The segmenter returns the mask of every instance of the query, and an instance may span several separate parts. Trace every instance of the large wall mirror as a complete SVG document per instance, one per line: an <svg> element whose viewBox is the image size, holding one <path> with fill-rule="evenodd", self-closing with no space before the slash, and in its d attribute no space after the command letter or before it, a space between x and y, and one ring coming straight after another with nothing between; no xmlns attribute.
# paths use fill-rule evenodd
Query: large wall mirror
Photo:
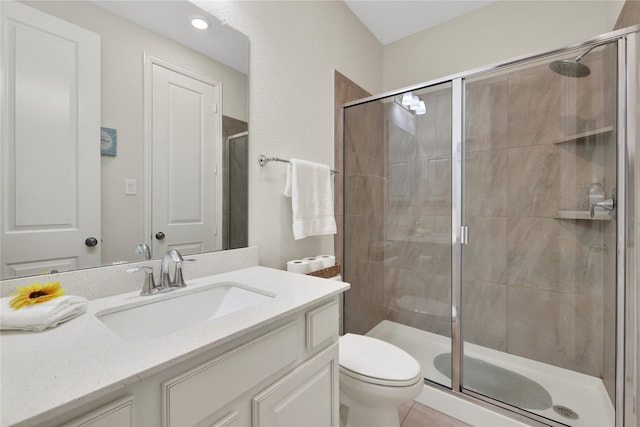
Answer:
<svg viewBox="0 0 640 427"><path fill-rule="evenodd" d="M1 243L1 279L159 258L171 247L189 254L247 246L247 179L249 38L187 1L137 1L89 0L85 1L2 1L2 70ZM207 23L208 29L196 29L191 23L196 17Z"/></svg>

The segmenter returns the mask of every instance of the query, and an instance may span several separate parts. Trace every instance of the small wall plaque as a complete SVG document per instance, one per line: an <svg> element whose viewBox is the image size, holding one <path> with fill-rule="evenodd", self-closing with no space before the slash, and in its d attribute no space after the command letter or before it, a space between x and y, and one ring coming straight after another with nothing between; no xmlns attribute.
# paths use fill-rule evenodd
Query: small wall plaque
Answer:
<svg viewBox="0 0 640 427"><path fill-rule="evenodd" d="M117 156L117 129L101 127L101 155L112 156Z"/></svg>

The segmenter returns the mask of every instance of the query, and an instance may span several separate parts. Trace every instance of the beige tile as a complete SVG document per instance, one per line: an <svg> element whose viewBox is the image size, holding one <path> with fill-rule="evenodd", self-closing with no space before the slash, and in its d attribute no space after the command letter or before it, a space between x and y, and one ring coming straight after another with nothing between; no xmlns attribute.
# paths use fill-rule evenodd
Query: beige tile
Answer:
<svg viewBox="0 0 640 427"><path fill-rule="evenodd" d="M413 401L398 405L398 414L400 423L402 423L408 414L413 404Z"/></svg>
<svg viewBox="0 0 640 427"><path fill-rule="evenodd" d="M364 109L359 106L355 106L345 109L344 116L344 149L351 151L360 156L366 156L367 154L366 141L364 136L366 128L365 115Z"/></svg>
<svg viewBox="0 0 640 427"><path fill-rule="evenodd" d="M468 153L466 160L465 185L465 210L471 215L498 216L506 216L507 210L507 150L493 150Z"/></svg>
<svg viewBox="0 0 640 427"><path fill-rule="evenodd" d="M451 204L451 157L449 153L445 155L417 156L415 163L416 167L415 172L416 186L415 191L414 204L419 204L419 212L423 215L431 215L442 216L450 214Z"/></svg>
<svg viewBox="0 0 640 427"><path fill-rule="evenodd" d="M547 65L527 69L521 73L515 73L510 76L508 91L509 95L508 106L509 115L508 126L508 141L510 147L519 147L551 143L561 135L559 123L559 117L561 105L561 99L560 76L549 71Z"/></svg>
<svg viewBox="0 0 640 427"><path fill-rule="evenodd" d="M608 148L616 144L597 143L581 144L569 143L557 145L560 149L558 158L559 166L559 173L557 191L557 206L559 210L572 210L577 209L584 210L588 209L587 191L590 184L594 182L598 182L603 185L607 196L611 194L611 187L605 178L605 171L610 168L615 170L615 164L604 166ZM616 180L611 178L612 183Z"/></svg>
<svg viewBox="0 0 640 427"><path fill-rule="evenodd" d="M471 427L470 425L431 408L418 403L414 403L400 427L424 427L428 426L447 427Z"/></svg>
<svg viewBox="0 0 640 427"><path fill-rule="evenodd" d="M444 90L421 95L427 110L427 114L419 116L415 116L416 132L416 136L418 143L419 154L431 156L435 155L450 154L451 150L450 144L451 138L451 93L449 89Z"/></svg>
<svg viewBox="0 0 640 427"><path fill-rule="evenodd" d="M377 176L368 176L366 182L367 199L369 204L368 210L367 212L374 215L383 215L385 211L384 199L385 189L387 185L387 181L385 178Z"/></svg>
<svg viewBox="0 0 640 427"><path fill-rule="evenodd" d="M601 234L602 221L563 220L547 218L508 218L508 281L509 285L532 287L574 294L602 296L602 275L603 257L611 251L616 251L613 247L605 246Z"/></svg>
<svg viewBox="0 0 640 427"><path fill-rule="evenodd" d="M588 296L572 295L510 286L508 300L508 351L511 353L597 377L602 377L602 309L600 299Z"/></svg>
<svg viewBox="0 0 640 427"><path fill-rule="evenodd" d="M485 134L484 140L486 149L498 149L508 147L508 120L509 116L508 101L509 90L507 77L501 77L497 80L493 80L489 82L486 88L486 105Z"/></svg>
<svg viewBox="0 0 640 427"><path fill-rule="evenodd" d="M367 191L368 181L368 177L359 175L348 174L345 178L345 190L344 211L345 215L367 215L371 213L369 195L369 191Z"/></svg>
<svg viewBox="0 0 640 427"><path fill-rule="evenodd" d="M464 276L480 281L492 283L506 283L507 277L507 218L473 216L467 219L469 230L469 244L464 247L463 254L463 260Z"/></svg>
<svg viewBox="0 0 640 427"><path fill-rule="evenodd" d="M559 146L555 144L513 149L508 149L507 200L508 216L541 216L552 217L558 209L558 196L560 181Z"/></svg>
<svg viewBox="0 0 640 427"><path fill-rule="evenodd" d="M508 81L505 76L498 79L492 78L473 83L467 89L465 93L465 142L467 151L483 151L507 147L508 101Z"/></svg>
<svg viewBox="0 0 640 427"><path fill-rule="evenodd" d="M466 279L464 282L462 298L463 302L463 325L464 341L502 351L506 351L507 347L507 286L503 284L493 284Z"/></svg>

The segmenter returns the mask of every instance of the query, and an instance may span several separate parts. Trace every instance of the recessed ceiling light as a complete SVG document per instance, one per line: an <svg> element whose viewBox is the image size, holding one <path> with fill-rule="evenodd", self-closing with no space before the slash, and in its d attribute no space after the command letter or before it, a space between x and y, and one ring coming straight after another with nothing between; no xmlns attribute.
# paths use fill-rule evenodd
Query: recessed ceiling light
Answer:
<svg viewBox="0 0 640 427"><path fill-rule="evenodd" d="M193 27L200 30L204 30L208 28L209 24L204 20L200 18L195 18L191 20L191 23Z"/></svg>

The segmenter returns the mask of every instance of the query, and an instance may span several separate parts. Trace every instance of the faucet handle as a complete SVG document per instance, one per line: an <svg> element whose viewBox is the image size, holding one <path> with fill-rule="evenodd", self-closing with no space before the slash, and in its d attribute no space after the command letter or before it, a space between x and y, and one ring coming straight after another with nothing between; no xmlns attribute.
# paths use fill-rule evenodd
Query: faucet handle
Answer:
<svg viewBox="0 0 640 427"><path fill-rule="evenodd" d="M176 265L175 278L174 283L171 284L172 287L182 287L180 288L186 287L182 271L182 268L185 263L194 262L197 260L195 259L184 259L176 263Z"/></svg>
<svg viewBox="0 0 640 427"><path fill-rule="evenodd" d="M142 289L140 293L141 296L151 295L157 293L158 291L153 274L153 268L146 266L136 267L126 270L128 273L132 273L140 271L145 271L145 277Z"/></svg>
<svg viewBox="0 0 640 427"><path fill-rule="evenodd" d="M611 211L613 211L616 205L614 197L610 199L604 200L599 202L593 203L590 204L590 217L594 219L595 213L595 209L596 207L605 209Z"/></svg>

